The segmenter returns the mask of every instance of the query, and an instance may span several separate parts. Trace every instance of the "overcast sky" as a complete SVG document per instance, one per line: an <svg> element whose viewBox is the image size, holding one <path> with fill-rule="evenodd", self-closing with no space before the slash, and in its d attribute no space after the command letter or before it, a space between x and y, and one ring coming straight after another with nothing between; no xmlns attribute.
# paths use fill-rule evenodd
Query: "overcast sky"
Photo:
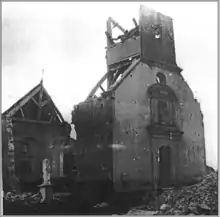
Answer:
<svg viewBox="0 0 220 217"><path fill-rule="evenodd" d="M174 18L174 25L177 63L183 70L182 74L199 100L204 114L207 155L207 164L217 167L217 3L211 2L175 2L171 3L163 2L119 3L113 2L109 3L65 2L53 2L47 3L43 2L3 3L2 4L2 35L3 39L2 76L2 110L5 110L32 88L39 83L41 76L41 70L44 69L44 84L46 88L66 120L70 120L70 113L74 104L84 100L91 89L106 71L105 52L106 40L105 35L107 18L111 16L126 29L133 27L132 17L138 19L140 3Z"/></svg>

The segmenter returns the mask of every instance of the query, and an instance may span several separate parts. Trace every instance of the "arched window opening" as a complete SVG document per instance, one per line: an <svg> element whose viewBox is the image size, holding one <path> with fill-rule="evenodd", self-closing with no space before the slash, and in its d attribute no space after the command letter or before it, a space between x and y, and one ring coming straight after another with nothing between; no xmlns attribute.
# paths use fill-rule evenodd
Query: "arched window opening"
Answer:
<svg viewBox="0 0 220 217"><path fill-rule="evenodd" d="M176 119L176 103L177 99L172 89L165 85L166 86L162 86L159 84L155 84L148 89L148 93L150 98L150 100L151 120L152 124L167 125L175 125Z"/></svg>
<svg viewBox="0 0 220 217"><path fill-rule="evenodd" d="M163 73L159 72L158 72L156 76L156 82L163 85L166 85L166 77Z"/></svg>

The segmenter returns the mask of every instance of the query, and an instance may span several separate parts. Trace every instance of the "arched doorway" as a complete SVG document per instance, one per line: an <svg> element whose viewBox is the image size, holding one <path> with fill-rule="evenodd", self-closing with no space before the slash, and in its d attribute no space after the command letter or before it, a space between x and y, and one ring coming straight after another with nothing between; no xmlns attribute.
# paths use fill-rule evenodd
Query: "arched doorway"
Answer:
<svg viewBox="0 0 220 217"><path fill-rule="evenodd" d="M158 158L159 166L159 187L162 188L169 187L169 186L171 183L171 148L168 146L164 146L163 144L163 146L159 148L159 160Z"/></svg>

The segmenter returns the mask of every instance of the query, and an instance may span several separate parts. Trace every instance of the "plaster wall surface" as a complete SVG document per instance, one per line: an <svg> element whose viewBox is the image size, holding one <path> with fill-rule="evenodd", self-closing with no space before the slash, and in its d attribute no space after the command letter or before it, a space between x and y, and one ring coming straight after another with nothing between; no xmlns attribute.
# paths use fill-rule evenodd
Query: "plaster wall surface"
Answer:
<svg viewBox="0 0 220 217"><path fill-rule="evenodd" d="M156 83L156 74L159 72L165 73L167 85L174 90L179 102L179 108L177 112L177 124L184 133L181 141L175 143L174 145L179 157L173 162L178 168L178 173L177 175L179 182L190 179L194 176L205 174L205 152L204 131L200 109L200 105L195 100L192 92L187 84L182 77L178 73L169 71L155 67L150 67L144 63L140 63L123 82L115 92L115 117L113 142L122 144L126 147L122 150L114 150L113 156L114 158L114 178L115 188L122 191L126 188L134 189L145 188L148 183L152 183L151 152L151 148L150 144L151 138L145 128L150 124L150 101L147 95L147 90L152 84ZM155 147L152 146L153 154L163 144L157 140ZM123 182L131 183L123 188ZM169 141L164 142L169 143Z"/></svg>
<svg viewBox="0 0 220 217"><path fill-rule="evenodd" d="M39 180L42 174L42 166L41 164L43 159L48 158L55 161L55 164L52 170L52 176L56 177L60 175L59 171L60 165L60 160L59 155L60 157L61 147L62 141L66 139L68 134L65 129L65 127L58 124L51 125L49 124L37 124L25 122L15 122L13 128L13 135L15 143L15 171L16 175L22 179L22 181L29 182L35 182ZM7 171L7 138L3 139L4 155L4 164L3 166L5 171ZM21 161L23 160L29 163L31 168L30 174L22 174L22 166ZM28 150L27 154L23 154L22 151L23 145L24 143L28 144Z"/></svg>

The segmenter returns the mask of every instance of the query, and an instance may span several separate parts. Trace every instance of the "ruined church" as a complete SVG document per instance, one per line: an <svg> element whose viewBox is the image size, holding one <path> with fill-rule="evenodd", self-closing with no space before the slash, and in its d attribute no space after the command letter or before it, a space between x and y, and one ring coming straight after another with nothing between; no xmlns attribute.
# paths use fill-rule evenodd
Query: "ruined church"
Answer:
<svg viewBox="0 0 220 217"><path fill-rule="evenodd" d="M172 18L145 7L141 6L139 24L133 19L135 27L128 31L111 18L107 22L107 29L106 33L107 43L106 57L107 71L89 94L85 101L76 105L72 113L72 123L76 125L77 141L75 153L76 166L79 171L80 182L90 182L94 180L98 182L110 182L116 191L130 191L151 188L163 188L192 182L194 178L204 175L206 162L203 118L199 102L195 99L192 91L184 79L184 72L177 64L176 60L173 22ZM112 38L112 27L118 27L122 33L118 38ZM100 97L96 97L95 93L100 87L103 92ZM107 89L103 88L102 83L107 80Z"/></svg>

